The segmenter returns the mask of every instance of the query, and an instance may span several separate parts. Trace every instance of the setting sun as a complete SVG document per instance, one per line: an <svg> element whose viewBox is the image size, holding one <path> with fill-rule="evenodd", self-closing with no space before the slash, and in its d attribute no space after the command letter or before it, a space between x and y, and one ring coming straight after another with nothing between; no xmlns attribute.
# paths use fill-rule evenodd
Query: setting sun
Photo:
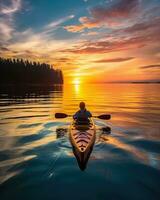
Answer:
<svg viewBox="0 0 160 200"><path fill-rule="evenodd" d="M72 82L73 84L78 85L81 83L81 80L77 78L75 78Z"/></svg>

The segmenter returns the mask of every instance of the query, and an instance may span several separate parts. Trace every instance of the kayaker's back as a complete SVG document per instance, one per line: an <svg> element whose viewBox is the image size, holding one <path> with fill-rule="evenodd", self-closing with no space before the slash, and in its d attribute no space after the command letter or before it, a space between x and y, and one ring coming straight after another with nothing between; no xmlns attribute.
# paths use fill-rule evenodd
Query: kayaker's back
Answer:
<svg viewBox="0 0 160 200"><path fill-rule="evenodd" d="M73 119L82 124L83 123L81 122L86 123L84 122L89 123L89 118L93 117L92 116L92 114L86 109L85 104L84 102L80 102L79 106L80 110L76 112L73 116Z"/></svg>
<svg viewBox="0 0 160 200"><path fill-rule="evenodd" d="M89 118L93 116L92 115L89 111L85 109L86 110L80 110L75 113L73 117L73 119L75 119L77 121L82 122L80 121L86 122L84 121L89 122Z"/></svg>

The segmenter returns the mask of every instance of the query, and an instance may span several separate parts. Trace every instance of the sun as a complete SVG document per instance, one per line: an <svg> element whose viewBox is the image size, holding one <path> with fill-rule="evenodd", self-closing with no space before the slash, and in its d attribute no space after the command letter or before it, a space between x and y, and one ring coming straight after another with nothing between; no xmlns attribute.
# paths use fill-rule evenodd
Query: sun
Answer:
<svg viewBox="0 0 160 200"><path fill-rule="evenodd" d="M72 81L73 84L78 85L81 83L80 79L76 78Z"/></svg>

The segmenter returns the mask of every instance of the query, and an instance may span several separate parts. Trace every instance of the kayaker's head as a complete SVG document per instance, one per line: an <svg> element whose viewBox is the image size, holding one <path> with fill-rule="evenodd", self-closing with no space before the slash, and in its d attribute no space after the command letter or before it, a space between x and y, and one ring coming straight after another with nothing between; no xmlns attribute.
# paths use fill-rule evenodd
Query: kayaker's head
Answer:
<svg viewBox="0 0 160 200"><path fill-rule="evenodd" d="M80 102L79 106L80 108L80 110L85 110L85 103L84 102Z"/></svg>

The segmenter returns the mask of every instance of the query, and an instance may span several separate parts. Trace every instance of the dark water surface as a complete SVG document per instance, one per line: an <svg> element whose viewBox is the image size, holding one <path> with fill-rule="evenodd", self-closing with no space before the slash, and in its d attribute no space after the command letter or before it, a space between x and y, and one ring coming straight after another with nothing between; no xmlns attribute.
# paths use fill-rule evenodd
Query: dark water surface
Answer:
<svg viewBox="0 0 160 200"><path fill-rule="evenodd" d="M160 97L160 84L93 84L91 85L68 85L49 88L39 88L1 89L0 100L0 200L25 200L40 199L53 200L65 199L84 200L126 200L130 199L139 200L156 200L160 199ZM62 137L56 134L56 129L60 127L68 127L71 121L71 118L60 120L54 119L54 113L62 111L71 114L75 113L78 103L82 100L86 102L89 110L95 114L108 113L112 115L112 119L106 122L96 119L95 122L98 128L102 127L107 124L111 129L111 134L103 134L99 129L96 136L96 142L92 153L85 171L81 171L78 166L71 147L68 137L68 132Z"/></svg>

